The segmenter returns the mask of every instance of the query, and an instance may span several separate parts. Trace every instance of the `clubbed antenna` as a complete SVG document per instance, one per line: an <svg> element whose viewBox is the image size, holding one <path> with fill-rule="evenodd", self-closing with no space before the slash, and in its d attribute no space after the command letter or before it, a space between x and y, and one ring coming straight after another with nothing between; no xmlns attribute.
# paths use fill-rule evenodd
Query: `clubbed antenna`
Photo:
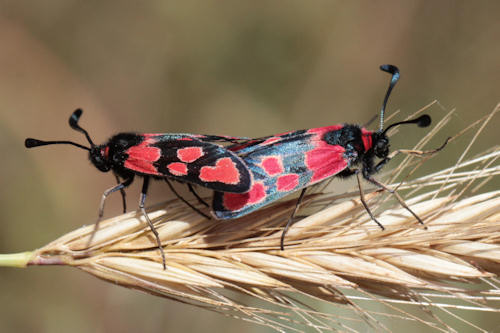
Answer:
<svg viewBox="0 0 500 333"><path fill-rule="evenodd" d="M90 151L90 148L84 146L74 142L68 141L44 141L36 139L31 138L27 138L25 141L25 146L26 148L30 148L47 145L58 144L67 144L75 146L80 148L86 150Z"/></svg>
<svg viewBox="0 0 500 333"><path fill-rule="evenodd" d="M90 148L71 141L60 140L56 141L46 141L30 138L25 139L25 148L31 148L41 146L57 144L67 144L75 146L82 149L90 151ZM78 125L78 121L81 116L83 111L81 109L77 109L72 114L69 119L69 123L70 127L84 134L92 147L94 146L94 144L89 136L87 131L82 128Z"/></svg>
<svg viewBox="0 0 500 333"><path fill-rule="evenodd" d="M385 135L387 131L393 127L403 124L416 124L420 127L428 127L431 123L431 117L428 115L423 115L419 117L414 119L394 123L387 127L381 134Z"/></svg>
<svg viewBox="0 0 500 333"><path fill-rule="evenodd" d="M393 88L399 79L400 77L399 69L396 66L388 64L387 64L379 66L381 70L389 73L392 74L392 77L387 91L384 99L380 114L380 129L378 130L382 131L384 127L384 115L386 106L390 95Z"/></svg>
<svg viewBox="0 0 500 333"><path fill-rule="evenodd" d="M80 109L76 109L70 117L69 120L69 124L71 128L84 134L89 142L91 146L95 146L89 135L87 131L82 128L78 125L78 122L83 112L82 109L78 108Z"/></svg>

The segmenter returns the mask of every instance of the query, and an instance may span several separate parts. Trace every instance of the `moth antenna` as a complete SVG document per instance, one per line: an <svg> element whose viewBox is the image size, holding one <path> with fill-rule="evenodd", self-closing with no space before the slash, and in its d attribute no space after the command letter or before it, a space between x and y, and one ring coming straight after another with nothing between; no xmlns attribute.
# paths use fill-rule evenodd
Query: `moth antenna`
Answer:
<svg viewBox="0 0 500 333"><path fill-rule="evenodd" d="M384 126L384 116L387 103L392 90L395 85L399 79L400 77L399 69L396 66L388 64L387 64L379 66L381 70L386 72L392 74L391 80L388 89L386 93L380 113L380 129L378 130L382 131Z"/></svg>
<svg viewBox="0 0 500 333"><path fill-rule="evenodd" d="M25 146L26 148L30 148L47 145L60 144L67 144L72 145L85 150L90 151L90 148L84 146L74 142L68 141L44 141L36 139L31 138L27 138L25 141Z"/></svg>
<svg viewBox="0 0 500 333"><path fill-rule="evenodd" d="M84 134L86 137L92 148L95 145L91 139L87 131L78 125L78 122L83 112L83 110L79 108L73 112L69 119L69 124L71 128Z"/></svg>
<svg viewBox="0 0 500 333"><path fill-rule="evenodd" d="M393 127L404 124L416 124L420 127L428 127L431 123L431 118L429 115L425 114L417 118L405 121L397 122L392 124L385 129L381 134L385 135L387 131Z"/></svg>
<svg viewBox="0 0 500 333"><path fill-rule="evenodd" d="M25 141L25 148L31 148L48 145L59 144L65 144L72 145L85 150L90 151L90 148L74 142L70 141L63 140L51 141L45 141L32 138L27 138ZM69 119L69 124L71 128L80 132L84 134L91 146L91 147L95 146L90 137L87 131L82 128L77 124L83 112L81 109L76 109L72 114Z"/></svg>

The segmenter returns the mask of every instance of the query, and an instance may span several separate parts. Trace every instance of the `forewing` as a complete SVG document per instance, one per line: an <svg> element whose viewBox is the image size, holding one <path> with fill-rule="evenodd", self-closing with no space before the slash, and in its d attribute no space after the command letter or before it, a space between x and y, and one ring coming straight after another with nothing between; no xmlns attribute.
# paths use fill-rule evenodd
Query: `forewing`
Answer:
<svg viewBox="0 0 500 333"><path fill-rule="evenodd" d="M335 175L343 170L348 166L348 162L344 156L345 149L341 146L328 144L323 138L324 134L328 132L338 130L342 125L332 126L300 131L290 132L266 138L259 143L247 145L234 145L227 147L239 154L253 175L253 184L249 192L239 194L214 192L213 207L215 216L220 219L227 219L236 218L252 212L291 193Z"/></svg>
<svg viewBox="0 0 500 333"><path fill-rule="evenodd" d="M182 182L187 182L203 186L213 190L224 192L241 193L247 192L250 188L252 183L252 176L242 159L234 153L220 145L199 138L200 136L185 134L143 134L144 139L141 143L130 148L126 151L127 157L124 167L144 175L149 175L157 177L169 177Z"/></svg>

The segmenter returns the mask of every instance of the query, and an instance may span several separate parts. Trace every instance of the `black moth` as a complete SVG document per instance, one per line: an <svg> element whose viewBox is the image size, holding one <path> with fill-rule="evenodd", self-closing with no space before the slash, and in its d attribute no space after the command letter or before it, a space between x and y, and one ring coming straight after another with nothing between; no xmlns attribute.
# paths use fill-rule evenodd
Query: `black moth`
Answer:
<svg viewBox="0 0 500 333"><path fill-rule="evenodd" d="M95 145L86 130L79 126L78 122L82 114L82 110L78 109L69 117L69 124L71 128L84 134L90 144L90 148L71 141L45 141L29 138L25 139L25 147L30 148L58 144L66 144L75 146L89 152L89 159L96 168L103 172L112 171L116 178L118 184L105 191L100 204L98 218L94 230L89 239L88 245L90 245L103 215L105 200L112 192L121 191L124 213L126 209L126 205L124 189L131 184L136 176L144 178L139 203L139 208L146 219L155 237L162 256L164 269L166 267L165 258L159 235L145 211L144 206L149 184L151 178L165 180L174 193L185 203L205 217L210 218L179 196L168 180L169 179L187 183L191 191L199 200L205 204L192 188L191 184L199 185L216 191L236 193L245 193L251 188L252 176L241 158L218 143L227 142L239 142L240 138L187 134L152 134L120 133L110 138L105 144Z"/></svg>

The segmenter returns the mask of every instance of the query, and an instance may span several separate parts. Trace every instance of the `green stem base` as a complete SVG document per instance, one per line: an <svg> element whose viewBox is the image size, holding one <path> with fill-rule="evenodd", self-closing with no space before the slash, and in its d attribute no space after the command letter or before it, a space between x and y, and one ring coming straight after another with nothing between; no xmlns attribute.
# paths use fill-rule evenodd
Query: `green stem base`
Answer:
<svg viewBox="0 0 500 333"><path fill-rule="evenodd" d="M0 268L1 266L8 267L16 267L23 268L27 266L33 255L33 252L27 251L29 252L24 252L9 254L0 254Z"/></svg>

